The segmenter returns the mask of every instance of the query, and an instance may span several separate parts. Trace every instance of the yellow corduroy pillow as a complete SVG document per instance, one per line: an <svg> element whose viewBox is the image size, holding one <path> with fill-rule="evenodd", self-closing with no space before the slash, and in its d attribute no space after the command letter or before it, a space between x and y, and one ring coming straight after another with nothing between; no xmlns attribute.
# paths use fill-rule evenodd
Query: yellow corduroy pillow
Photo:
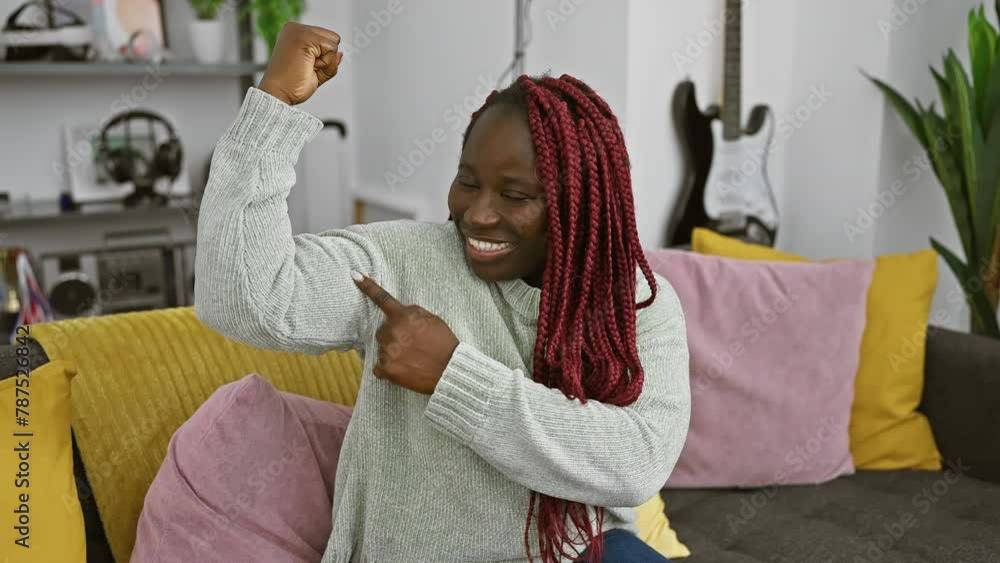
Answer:
<svg viewBox="0 0 1000 563"><path fill-rule="evenodd" d="M74 478L71 427L71 381L75 372L67 362L48 362L30 372L0 381L0 431L6 439L0 454L0 465L6 473L0 481L0 508L4 521L0 535L0 560L24 563L86 563L85 527Z"/></svg>
<svg viewBox="0 0 1000 563"><path fill-rule="evenodd" d="M646 544L665 557L672 560L687 557L691 555L689 548L680 541L676 533L670 526L669 520L665 514L665 505L662 496L658 494L636 509L639 536Z"/></svg>
<svg viewBox="0 0 1000 563"><path fill-rule="evenodd" d="M867 322L862 341L849 429L851 453L856 468L880 470L904 469L941 470L941 459L927 418L917 410L923 393L927 325L937 282L937 255L932 249L911 253L877 257L867 304ZM700 227L693 231L692 248L697 253L748 260L791 261L808 262L806 258L760 245L749 244Z"/></svg>
<svg viewBox="0 0 1000 563"><path fill-rule="evenodd" d="M219 387L256 371L280 390L340 404L353 405L357 397L362 373L360 358L354 351L329 353L317 356L263 350L240 344L207 328L195 316L192 306L54 321L32 325L32 335L42 346L51 360L67 360L79 373L72 382L73 429L108 542L116 561L128 561L135 541L136 528L146 493L166 455L168 442L178 427Z"/></svg>

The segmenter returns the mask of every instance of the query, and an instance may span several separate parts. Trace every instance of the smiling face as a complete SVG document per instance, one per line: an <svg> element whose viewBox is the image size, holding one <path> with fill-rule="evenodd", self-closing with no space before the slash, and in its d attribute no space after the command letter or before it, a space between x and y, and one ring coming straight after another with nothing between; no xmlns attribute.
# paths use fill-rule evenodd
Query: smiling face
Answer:
<svg viewBox="0 0 1000 563"><path fill-rule="evenodd" d="M526 118L515 110L502 106L492 106L480 115L468 135L448 198L449 211L465 243L466 258L475 274L486 281L523 279L532 286L541 287L547 249L547 220L544 191L536 176L534 148Z"/></svg>

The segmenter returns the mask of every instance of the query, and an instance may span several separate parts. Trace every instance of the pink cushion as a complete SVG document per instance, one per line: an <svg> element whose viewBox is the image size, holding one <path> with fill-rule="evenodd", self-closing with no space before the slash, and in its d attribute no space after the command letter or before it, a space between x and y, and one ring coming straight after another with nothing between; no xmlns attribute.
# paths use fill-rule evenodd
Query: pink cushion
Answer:
<svg viewBox="0 0 1000 563"><path fill-rule="evenodd" d="M666 483L667 487L754 487L776 484L816 484L855 472L849 446L848 427L866 312L867 293L875 263L872 259L819 263L749 261L703 255L677 250L658 249L645 252L652 268L669 281L677 293L685 313L689 341L692 411L688 436L677 465Z"/></svg>
<svg viewBox="0 0 1000 563"><path fill-rule="evenodd" d="M321 560L331 529L331 506L337 463L352 408L278 391L262 377L255 373L219 388L172 436L166 457L147 494L138 525L136 544L131 559L131 563L182 562L262 562L315 563Z"/></svg>

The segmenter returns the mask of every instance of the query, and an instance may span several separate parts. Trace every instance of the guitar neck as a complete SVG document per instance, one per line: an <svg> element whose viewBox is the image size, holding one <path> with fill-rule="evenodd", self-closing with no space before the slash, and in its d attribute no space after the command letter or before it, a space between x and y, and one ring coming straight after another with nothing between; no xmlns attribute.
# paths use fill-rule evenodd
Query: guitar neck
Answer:
<svg viewBox="0 0 1000 563"><path fill-rule="evenodd" d="M728 140L737 139L741 134L741 66L742 0L725 0L725 16L723 94L721 116L723 123L724 138Z"/></svg>

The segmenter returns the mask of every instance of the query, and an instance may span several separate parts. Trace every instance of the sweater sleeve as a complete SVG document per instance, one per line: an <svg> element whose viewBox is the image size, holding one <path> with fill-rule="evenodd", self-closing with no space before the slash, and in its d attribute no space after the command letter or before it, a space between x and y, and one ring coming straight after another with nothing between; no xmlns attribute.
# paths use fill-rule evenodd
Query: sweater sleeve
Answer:
<svg viewBox="0 0 1000 563"><path fill-rule="evenodd" d="M532 381L521 370L508 368L464 341L459 344L428 403L425 415L439 430L471 448L509 478L533 490L555 497L597 506L636 507L648 500L663 487L679 456L687 434L690 417L689 359L685 323L679 301L669 284L661 283L655 302L639 312L637 322L637 349L645 374L644 387L638 400L628 407L566 399L562 392Z"/></svg>
<svg viewBox="0 0 1000 563"><path fill-rule="evenodd" d="M318 355L333 349L359 349L365 323L369 322L372 307L351 279L350 272L353 268L380 280L383 267L382 256L362 225L292 236L286 199L295 180L294 166L302 149L322 128L321 120L258 89L250 87L237 116L214 149L207 185L199 207L195 263L195 315L208 327L238 342L261 348Z"/></svg>

